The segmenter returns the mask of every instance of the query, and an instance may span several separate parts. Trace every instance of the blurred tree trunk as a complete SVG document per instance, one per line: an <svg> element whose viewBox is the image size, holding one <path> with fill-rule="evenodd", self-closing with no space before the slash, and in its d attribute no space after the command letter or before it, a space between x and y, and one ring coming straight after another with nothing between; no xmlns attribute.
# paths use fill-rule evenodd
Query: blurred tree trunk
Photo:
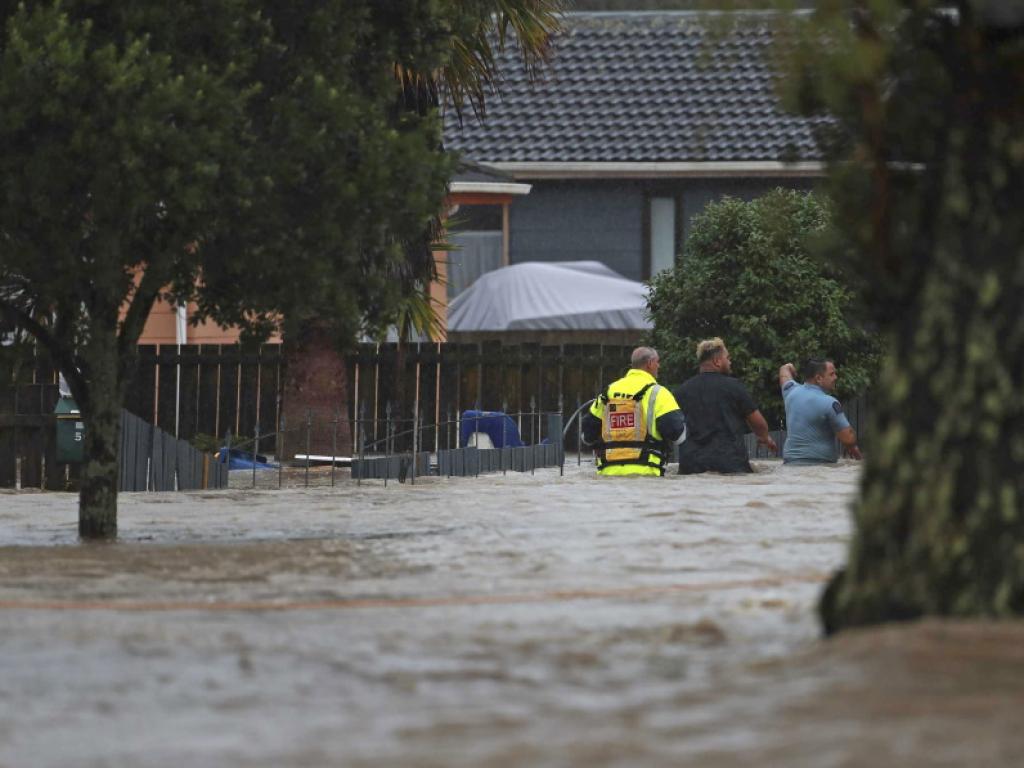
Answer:
<svg viewBox="0 0 1024 768"><path fill-rule="evenodd" d="M876 102L888 116L884 131L862 133L861 149L874 150L870 182L859 191L863 214L857 211L857 194L839 193L841 213L873 239L860 250L874 290L890 305L881 314L888 336L888 355L880 381L860 497L854 507L855 532L846 569L831 581L821 602L821 615L827 633L858 625L930 615L1003 617L1024 614L1024 311L1024 221L1018 203L1024 196L1024 43L1020 24L994 24L962 3L959 17L948 13L915 20L911 14L892 48L890 62L917 62L890 72L891 103ZM907 169L891 162L894 139L903 142L901 155L922 161Z"/></svg>

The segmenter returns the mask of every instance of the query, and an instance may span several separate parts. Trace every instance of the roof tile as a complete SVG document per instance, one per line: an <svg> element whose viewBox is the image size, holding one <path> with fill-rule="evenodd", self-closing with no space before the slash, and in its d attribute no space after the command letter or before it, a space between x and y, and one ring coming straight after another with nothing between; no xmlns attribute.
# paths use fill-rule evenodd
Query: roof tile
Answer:
<svg viewBox="0 0 1024 768"><path fill-rule="evenodd" d="M482 124L468 116L461 128L451 112L445 117L445 144L480 162L526 161L609 162L819 159L808 120L783 113L773 90L773 75L764 57L773 36L770 15L737 16L731 32L721 37L701 27L701 16L693 13L635 13L595 14L578 13L565 16L565 30L554 43L551 66L539 82L529 83L513 48L502 53L500 64L505 77L501 94L488 103L486 119Z"/></svg>

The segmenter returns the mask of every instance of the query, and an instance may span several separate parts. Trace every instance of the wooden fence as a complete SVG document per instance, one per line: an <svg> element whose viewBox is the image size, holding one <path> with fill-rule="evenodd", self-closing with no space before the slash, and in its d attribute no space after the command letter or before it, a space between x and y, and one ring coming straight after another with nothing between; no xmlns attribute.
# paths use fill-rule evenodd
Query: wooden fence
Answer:
<svg viewBox="0 0 1024 768"><path fill-rule="evenodd" d="M63 490L76 482L79 474L79 464L59 464L56 459L56 416L52 413L59 398L58 386L51 384L27 384L0 393L0 488L13 488L19 485L24 488L44 488L50 490Z"/></svg>
<svg viewBox="0 0 1024 768"><path fill-rule="evenodd" d="M359 433L367 446L381 443L390 428L398 437L389 448L393 451L411 451L413 431L418 433L417 450L436 450L457 447L454 431L462 410L502 411L516 416L522 439L530 445L544 439L543 424L524 415L557 411L566 419L603 386L626 371L631 348L623 345L557 345L484 343L361 344L346 359L348 401L336 404L337 419L348 422L349 434ZM245 349L237 345L140 346L137 375L127 397L126 408L147 422L183 440L191 441L199 434L215 436L222 445L229 430L235 444L248 445L259 425L261 452L276 453L278 431L289 432L289 445L303 446L306 433L338 431L338 424L321 417L314 424L281 424L285 356L279 343ZM42 356L23 368L38 382L53 383L57 376ZM864 435L867 409L862 402L848 404L847 411L858 434ZM576 428L569 429L566 449L577 449Z"/></svg>
<svg viewBox="0 0 1024 768"><path fill-rule="evenodd" d="M0 487L41 488L51 490L64 490L76 487L82 465L57 462L57 419L53 411L59 397L58 386L53 384L36 384L17 387L0 400ZM186 441L177 439L127 411L122 411L119 468L119 491L164 491L227 487L227 465L217 462L213 456L199 451Z"/></svg>
<svg viewBox="0 0 1024 768"><path fill-rule="evenodd" d="M503 345L497 342L478 344L362 344L346 359L348 402L337 404L339 418L364 422L368 443L381 438L389 420L399 433L410 433L414 417L434 432L422 445L432 449L445 444L437 424L455 424L461 410L500 410L517 414L559 411L572 412L575 402L588 399L607 381L625 372L631 348L613 345ZM174 345L140 346L138 369L125 403L127 410L180 439L191 440L200 433L223 439L229 429L236 440L252 437L259 423L262 450L274 453L281 412L284 360L281 344L269 344L246 350L237 345ZM57 374L42 355L23 368L33 383L55 384ZM521 418L520 430L526 443L538 442L543 426ZM287 430L301 430L303 425L289 424ZM326 422L313 428L328 429Z"/></svg>

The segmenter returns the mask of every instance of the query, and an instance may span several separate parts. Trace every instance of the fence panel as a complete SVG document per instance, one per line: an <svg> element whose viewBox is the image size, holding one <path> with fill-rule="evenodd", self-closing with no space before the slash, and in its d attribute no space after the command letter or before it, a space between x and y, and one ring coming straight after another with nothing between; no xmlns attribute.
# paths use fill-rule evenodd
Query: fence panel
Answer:
<svg viewBox="0 0 1024 768"><path fill-rule="evenodd" d="M153 436L148 489L152 491L164 490L166 485L167 469L167 457L165 451L164 432L157 430ZM173 468L170 474L173 480Z"/></svg>
<svg viewBox="0 0 1024 768"><path fill-rule="evenodd" d="M348 359L349 401L336 404L343 424L358 421L358 430L368 453L384 451L387 407L391 403L391 425L396 436L388 450L450 450L457 447L459 414L470 408L492 411L504 410L515 418L525 443L556 439L549 424L528 413L559 411L566 417L627 369L630 349L619 345L548 345L489 342L462 344L407 344L399 361L395 344L361 344ZM261 453L279 454L278 432L284 359L282 344L270 344L244 351L237 345L139 347L138 371L127 397L129 411L173 434L176 416L180 438L190 439L200 432L222 438L230 428L234 441L252 436L259 421ZM35 456L49 450L46 435L40 445L28 428L0 431L0 482L14 484L15 452L33 454L22 462L22 481L55 483L68 468ZM16 398L19 412L49 413L56 390L53 371L34 371L43 383L3 394L0 405L13 412ZM151 487L164 486L177 470L177 453L162 442L148 451L157 457L149 470ZM863 445L870 443L867 400L858 397L847 404L847 414ZM304 452L304 424L287 424L297 442L297 453ZM575 424L564 442L571 449L579 449ZM26 372L47 365L45 357L32 357ZM314 424L313 429L327 435L328 426ZM413 415L419 440L413 445ZM760 457L764 451L754 446L751 455ZM314 414L315 422L335 418ZM137 459L140 450L136 444L133 455ZM402 403L395 401L403 389Z"/></svg>
<svg viewBox="0 0 1024 768"><path fill-rule="evenodd" d="M196 362L197 374L197 420L195 432L210 435L219 436L223 434L219 429L219 370L220 345L200 345Z"/></svg>
<svg viewBox="0 0 1024 768"><path fill-rule="evenodd" d="M0 488L11 488L15 487L17 479L16 473L17 469L17 440L14 426L5 426L5 421L0 421Z"/></svg>
<svg viewBox="0 0 1024 768"><path fill-rule="evenodd" d="M175 444L177 463L177 478L178 490L187 490L196 488L196 481L194 465L191 453L192 449L188 443L178 440Z"/></svg>
<svg viewBox="0 0 1024 768"><path fill-rule="evenodd" d="M174 432L181 439L191 439L197 431L198 389L198 366L195 362L199 349L198 345L181 345L180 354L175 356L176 367L175 371L176 383L180 384L176 397L176 430L167 430Z"/></svg>

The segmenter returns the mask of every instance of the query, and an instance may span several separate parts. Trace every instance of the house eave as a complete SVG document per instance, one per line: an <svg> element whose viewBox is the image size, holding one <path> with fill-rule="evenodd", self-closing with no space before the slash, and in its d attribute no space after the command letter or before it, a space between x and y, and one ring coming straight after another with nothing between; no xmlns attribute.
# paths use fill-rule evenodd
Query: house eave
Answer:
<svg viewBox="0 0 1024 768"><path fill-rule="evenodd" d="M486 182L474 182L454 181L450 183L449 190L451 194L482 194L505 195L524 195L529 194L532 185L509 182L500 183Z"/></svg>
<svg viewBox="0 0 1024 768"><path fill-rule="evenodd" d="M825 163L810 161L787 163L776 161L718 161L713 162L489 162L490 166L512 175L515 179L638 179L661 178L726 178L749 177L800 178L824 176Z"/></svg>

